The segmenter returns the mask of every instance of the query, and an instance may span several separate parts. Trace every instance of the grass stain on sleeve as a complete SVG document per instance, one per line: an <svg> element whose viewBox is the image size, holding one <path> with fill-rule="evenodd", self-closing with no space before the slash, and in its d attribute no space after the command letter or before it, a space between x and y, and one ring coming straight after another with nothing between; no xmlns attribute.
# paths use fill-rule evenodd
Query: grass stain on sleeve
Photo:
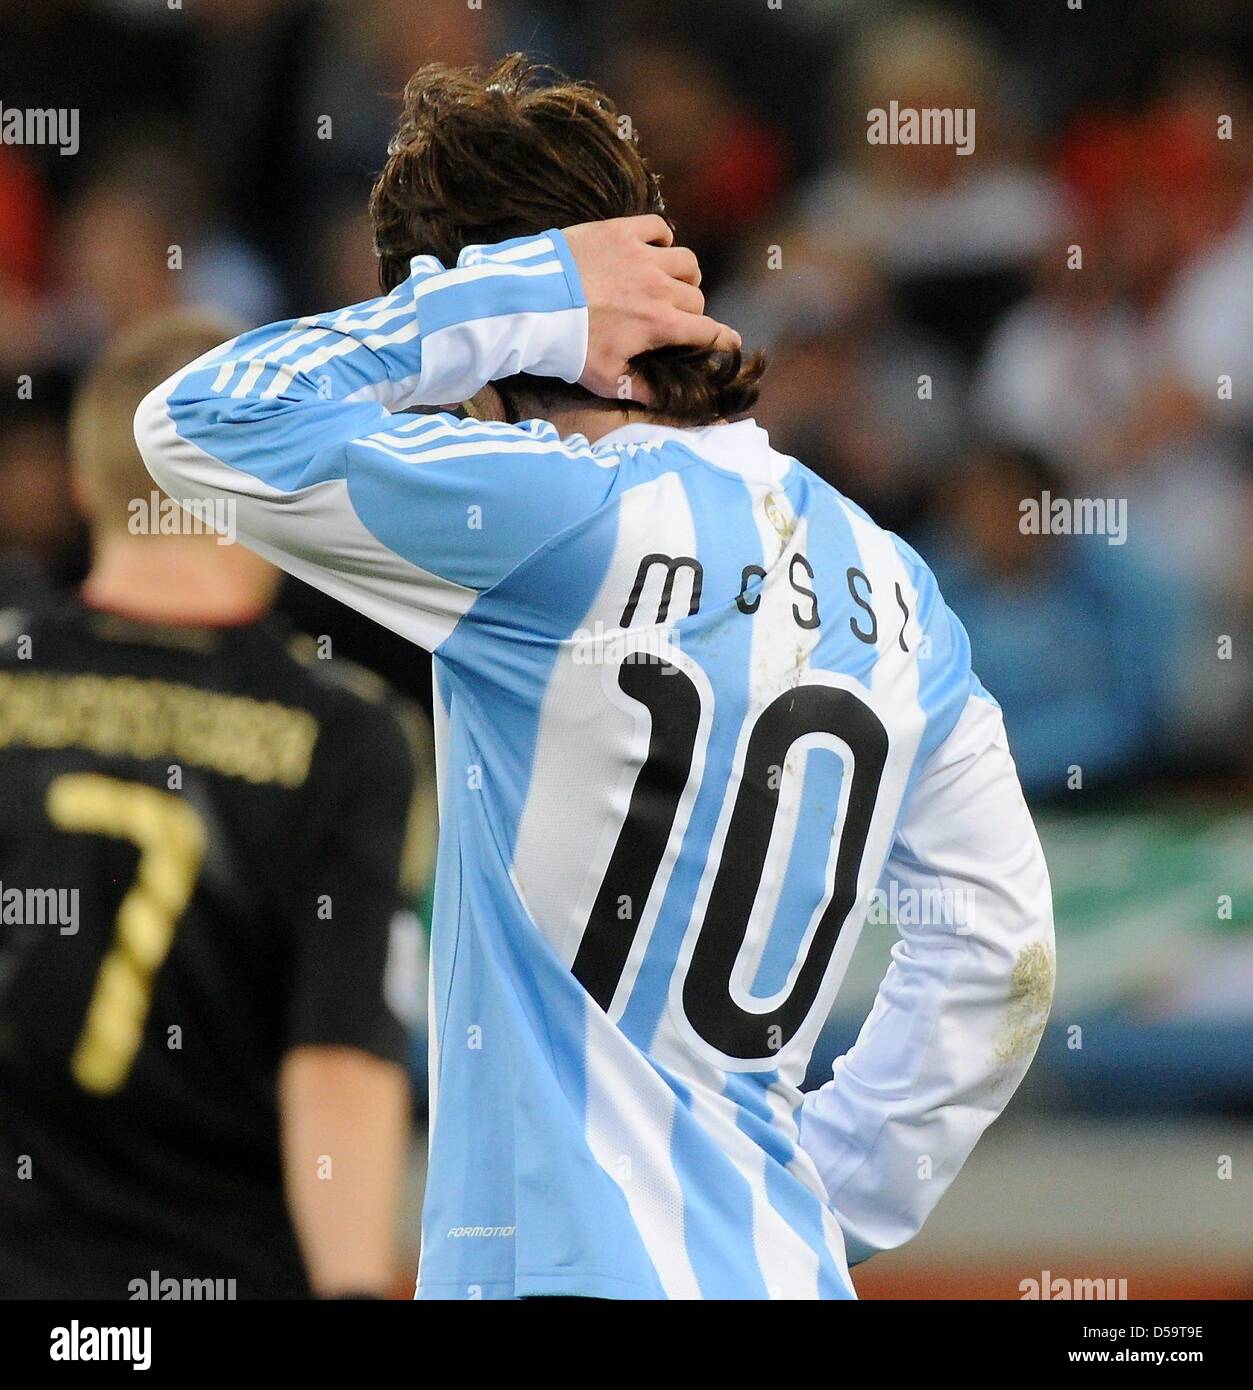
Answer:
<svg viewBox="0 0 1253 1390"><path fill-rule="evenodd" d="M1055 960L1052 952L1043 942L1034 942L1019 953L1011 975L1009 999L1003 1024L996 1043L994 1058L1002 1064L1020 1060L1033 1052L1045 1027L1052 1001L1055 976Z"/></svg>

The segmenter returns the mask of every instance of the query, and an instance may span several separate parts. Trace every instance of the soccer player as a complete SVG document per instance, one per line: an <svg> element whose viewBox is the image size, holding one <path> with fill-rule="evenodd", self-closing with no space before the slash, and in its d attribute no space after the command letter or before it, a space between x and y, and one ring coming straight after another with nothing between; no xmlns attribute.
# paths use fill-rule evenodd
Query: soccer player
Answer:
<svg viewBox="0 0 1253 1390"><path fill-rule="evenodd" d="M695 257L675 245L656 183L604 94L581 84L544 85L518 55L481 74L432 65L416 74L371 203L384 296L346 309L250 332L193 362L145 399L136 432L152 475L177 499L237 503L239 533L262 554L434 652L442 808L432 959L434 1113L418 1297L851 1298L848 1265L913 1234L1018 1083L1034 1051L1052 992L1052 921L1047 873L992 700L972 674L967 640L919 556L771 442L750 418L762 364L704 312ZM883 871L907 894L962 894L968 909L928 927L905 926L873 1014L828 1083L803 1101L798 1086ZM408 409L469 400L466 417Z"/></svg>
<svg viewBox="0 0 1253 1390"><path fill-rule="evenodd" d="M190 1298L385 1294L394 1284L397 1205L408 1140L407 1032L386 993L390 945L417 927L400 886L417 759L400 710L368 676L316 658L264 615L280 575L245 547L225 543L153 488L133 443L133 410L153 384L231 331L218 320L185 313L150 321L113 343L89 372L72 415L75 479L93 530L93 563L81 596L44 611L5 613L0 680L0 1297Z"/></svg>

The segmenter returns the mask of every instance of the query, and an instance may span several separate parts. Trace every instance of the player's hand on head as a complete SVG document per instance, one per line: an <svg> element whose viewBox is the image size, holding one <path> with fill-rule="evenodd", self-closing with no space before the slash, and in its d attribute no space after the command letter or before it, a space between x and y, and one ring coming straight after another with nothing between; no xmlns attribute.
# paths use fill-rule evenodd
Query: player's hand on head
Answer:
<svg viewBox="0 0 1253 1390"><path fill-rule="evenodd" d="M704 314L704 297L700 289L701 272L695 255L689 249L673 246L673 233L661 216L645 215L576 225L563 230L580 275L589 311L588 354L580 384L600 396L649 403L646 383L632 376L627 363L638 353L669 346L699 347L726 351L741 347L740 334Z"/></svg>

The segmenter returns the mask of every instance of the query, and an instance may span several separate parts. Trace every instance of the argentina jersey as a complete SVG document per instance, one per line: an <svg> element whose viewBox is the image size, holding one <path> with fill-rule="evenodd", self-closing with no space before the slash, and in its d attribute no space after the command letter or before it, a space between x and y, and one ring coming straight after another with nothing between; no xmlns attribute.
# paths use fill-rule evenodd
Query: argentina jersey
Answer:
<svg viewBox="0 0 1253 1390"><path fill-rule="evenodd" d="M228 502L239 536L263 555L433 652L441 821L431 957L431 1132L418 1297L853 1298L848 1264L911 1234L1024 1070L1035 1043L997 1060L1011 963L1032 945L1052 946L1046 880L992 702L972 675L967 640L917 555L746 421L688 430L634 422L592 442L537 420L514 426L404 410L468 398L487 382L518 371L577 381L586 355L587 309L565 238L557 231L465 252L451 270L425 257L390 295L331 314L252 331L198 360L148 397L136 418L137 439L154 478L188 507ZM828 1086L803 1104L799 1087L875 891L886 874L916 885L967 876L989 885L983 926L903 942L867 1028ZM978 792L981 812L1000 820L987 864L962 861L973 838L953 834ZM920 1192L915 1158L936 1154L936 1190Z"/></svg>

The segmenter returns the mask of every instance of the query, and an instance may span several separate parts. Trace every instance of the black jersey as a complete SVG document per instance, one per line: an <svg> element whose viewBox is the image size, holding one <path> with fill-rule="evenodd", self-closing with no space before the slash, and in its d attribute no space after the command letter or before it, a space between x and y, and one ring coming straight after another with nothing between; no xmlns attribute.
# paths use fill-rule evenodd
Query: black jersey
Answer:
<svg viewBox="0 0 1253 1390"><path fill-rule="evenodd" d="M238 1297L306 1295L308 1287L283 1192L276 1093L277 1067L286 1051L304 1044L346 1045L401 1063L408 1058L408 1034L387 997L389 944L411 899L402 874L414 826L416 750L407 718L372 676L300 650L301 642L266 622L231 628L171 628L140 624L71 603L37 614L7 613L0 655L0 1296L129 1297L166 1279L219 1281Z"/></svg>

